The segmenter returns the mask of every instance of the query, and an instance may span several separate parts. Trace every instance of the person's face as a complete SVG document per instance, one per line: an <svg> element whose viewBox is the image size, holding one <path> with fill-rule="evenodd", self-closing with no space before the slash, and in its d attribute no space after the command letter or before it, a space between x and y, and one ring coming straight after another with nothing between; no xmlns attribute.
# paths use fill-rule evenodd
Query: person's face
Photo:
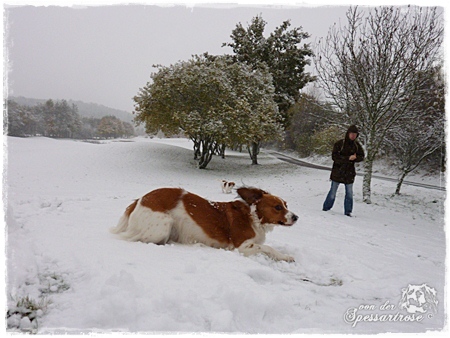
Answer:
<svg viewBox="0 0 450 338"><path fill-rule="evenodd" d="M349 135L349 139L353 141L357 138L358 134L356 133L350 132Z"/></svg>

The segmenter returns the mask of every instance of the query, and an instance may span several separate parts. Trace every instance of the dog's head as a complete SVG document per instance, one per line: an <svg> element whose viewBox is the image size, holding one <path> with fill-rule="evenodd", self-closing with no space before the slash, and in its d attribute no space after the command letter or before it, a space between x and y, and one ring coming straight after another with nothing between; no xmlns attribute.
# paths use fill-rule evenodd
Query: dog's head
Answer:
<svg viewBox="0 0 450 338"><path fill-rule="evenodd" d="M252 206L252 205L256 206L256 211L258 218L262 224L267 224L291 226L298 220L298 216L288 210L286 202L280 198L260 189L246 187L242 187L237 190L238 194L248 205Z"/></svg>
<svg viewBox="0 0 450 338"><path fill-rule="evenodd" d="M235 183L230 181L222 180L222 186L224 187L228 187L233 188L235 185Z"/></svg>

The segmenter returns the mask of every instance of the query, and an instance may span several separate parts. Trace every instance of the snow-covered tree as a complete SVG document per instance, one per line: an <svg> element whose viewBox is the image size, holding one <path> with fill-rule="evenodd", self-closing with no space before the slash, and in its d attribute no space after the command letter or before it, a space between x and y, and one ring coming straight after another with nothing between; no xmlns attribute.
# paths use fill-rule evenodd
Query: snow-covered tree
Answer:
<svg viewBox="0 0 450 338"><path fill-rule="evenodd" d="M77 107L74 105L69 105L67 101L63 100L54 102L53 100L48 100L43 104L39 104L34 108L37 114L42 115L42 122L45 136L60 138L63 137L72 138L77 131L81 129L81 119L77 112Z"/></svg>
<svg viewBox="0 0 450 338"><path fill-rule="evenodd" d="M395 193L400 195L400 190L405 177L420 165L422 161L438 150L444 149L445 137L445 86L442 73L442 67L437 67L429 73L421 74L426 78L417 92L413 100L410 111L401 117L387 137L388 146L392 149L395 156L398 161L401 172Z"/></svg>
<svg viewBox="0 0 450 338"><path fill-rule="evenodd" d="M41 121L40 117L36 113L32 107L20 105L12 100L8 100L7 105L7 131L8 135L13 136L32 136L38 134L42 132Z"/></svg>
<svg viewBox="0 0 450 338"><path fill-rule="evenodd" d="M274 88L272 78L267 67L262 67L254 70L245 64L233 62L228 64L230 83L236 96L238 99L236 107L238 114L239 128L233 131L233 136L228 145L239 144L246 144L248 151L253 164L258 164L258 156L262 142L271 140L280 139L282 134L282 123L283 119L274 100ZM237 120L232 121L234 125Z"/></svg>
<svg viewBox="0 0 450 338"><path fill-rule="evenodd" d="M102 118L101 117L97 130L97 134L102 137L109 138L114 138L123 136L124 134L123 124L121 120L114 116L106 116Z"/></svg>
<svg viewBox="0 0 450 338"><path fill-rule="evenodd" d="M153 82L140 89L139 94L134 98L136 119L136 123L145 123L147 132L155 132L161 129L166 135L177 134L181 130L194 141L194 155L199 161L199 168L206 168L214 153L225 145L246 144L252 142L259 143L263 140L278 136L280 132L279 123L280 118L277 107L273 99L274 91L270 75L266 72L259 70L253 70L244 64L231 62L227 57L215 57L208 55L194 56L191 60L179 62L168 67L158 66L159 70L151 76Z"/></svg>
<svg viewBox="0 0 450 338"><path fill-rule="evenodd" d="M298 27L290 29L290 21L285 21L271 33L266 37L264 31L267 24L260 16L256 16L252 20L248 27L245 29L241 23L237 24L231 35L232 42L222 44L231 47L234 53L233 57L235 61L249 64L253 69L266 68L272 76L273 82L275 89L275 100L283 118L282 122L285 128L289 123L289 115L287 114L289 107L295 103L299 97L299 92L305 85L313 80L309 73L305 72L305 67L310 64L310 58L313 54L309 44L300 45L303 40L309 38L309 34L302 31L302 27Z"/></svg>
<svg viewBox="0 0 450 338"><path fill-rule="evenodd" d="M400 195L400 190L405 177L419 166L422 161L430 155L442 147L445 136L442 122L435 120L433 124L429 125L418 119L412 119L400 129L394 128L392 132L396 135L393 138L393 142L395 146L401 172L395 193Z"/></svg>
<svg viewBox="0 0 450 338"><path fill-rule="evenodd" d="M90 138L98 136L103 137L128 137L134 135L134 129L132 125L113 116L108 116L103 119L95 118L82 118L79 116L77 106L73 104L70 106L66 100L58 101L48 100L42 104L37 104L33 106L21 105L12 100L7 100L7 134L13 136L25 136L44 135L49 137L86 138Z"/></svg>
<svg viewBox="0 0 450 338"><path fill-rule="evenodd" d="M371 183L373 163L386 136L396 124L410 109L416 92L420 89L423 78L417 75L432 68L440 56L443 37L443 22L440 8L407 6L408 7L379 7L361 10L351 7L347 13L347 26L343 27L335 25L331 28L325 41L320 41L316 49L315 65L318 75L318 81L328 97L340 112L346 115L348 123L357 124L361 131L361 140L365 146L366 156L364 163L363 198L366 203L371 203Z"/></svg>
<svg viewBox="0 0 450 338"><path fill-rule="evenodd" d="M63 137L72 138L81 128L81 119L77 112L77 107L74 105L69 105L66 100L58 101L48 100L43 104L39 104L35 106L24 106L20 105L15 102L10 100L7 105L8 121L8 134L16 136L27 136L41 134L51 137Z"/></svg>

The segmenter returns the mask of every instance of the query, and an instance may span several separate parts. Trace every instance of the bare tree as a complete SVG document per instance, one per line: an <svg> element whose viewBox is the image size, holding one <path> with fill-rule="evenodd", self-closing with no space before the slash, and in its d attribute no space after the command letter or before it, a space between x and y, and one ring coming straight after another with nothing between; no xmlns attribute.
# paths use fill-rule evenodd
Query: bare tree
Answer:
<svg viewBox="0 0 450 338"><path fill-rule="evenodd" d="M424 83L414 99L410 112L406 114L401 118L387 138L387 144L394 154L399 164L401 172L395 193L400 194L402 184L406 176L417 168L422 162L425 159L437 151L444 148L445 138L445 86L442 71L442 66L438 66L429 74L421 74L428 78Z"/></svg>
<svg viewBox="0 0 450 338"><path fill-rule="evenodd" d="M364 163L363 198L366 203L371 203L371 183L373 163L386 135L404 114L409 111L414 95L420 89L422 78L417 75L434 67L441 51L443 36L443 22L440 8L406 6L408 7L377 7L363 11L351 6L347 13L347 26L334 26L330 29L325 41L319 41L316 50L315 64L319 82L324 89L327 96L341 113L345 115L349 123L356 123L361 131L361 139L366 151L366 158Z"/></svg>
<svg viewBox="0 0 450 338"><path fill-rule="evenodd" d="M434 121L434 124L428 125L417 119L413 119L402 128L395 132L395 145L397 149L398 156L401 172L396 189L395 194L400 194L400 190L403 182L406 176L417 168L424 159L442 147L444 138L444 130L442 121Z"/></svg>

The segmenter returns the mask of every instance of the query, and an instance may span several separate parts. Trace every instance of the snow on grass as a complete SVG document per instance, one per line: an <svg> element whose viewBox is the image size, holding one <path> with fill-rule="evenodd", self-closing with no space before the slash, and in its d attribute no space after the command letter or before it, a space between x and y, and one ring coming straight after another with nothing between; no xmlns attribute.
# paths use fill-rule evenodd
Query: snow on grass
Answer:
<svg viewBox="0 0 450 338"><path fill-rule="evenodd" d="M27 296L37 300L44 296L50 299L44 312L37 320L39 333L139 332L348 333L417 332L443 329L446 316L444 305L445 271L444 192L404 185L402 195L394 197L395 183L373 180L373 205L362 204L361 177L356 178L354 218L343 216L343 186L339 189L335 207L330 212L322 212L321 207L329 187L329 172L300 167L282 162L263 152L259 158L260 166L251 166L248 154L228 151L226 160L215 157L206 170L197 170L190 142L184 139L155 139L137 138L130 142L109 141L98 144L68 140L8 137L5 190L7 234L7 282L8 308L14 307L14 299ZM221 193L220 183L222 179L235 181L239 185L257 186L281 197L301 219L291 228L278 227L267 236L266 244L295 257L296 263L274 262L262 256L244 257L237 252L195 246L175 245L162 246L122 241L109 232L129 204L135 199L158 187L180 187L211 200L230 201L237 196ZM346 323L343 318L347 310L362 305L374 305L376 309L365 312L375 314L392 313L409 314L398 307L402 289L409 284L425 284L437 290L438 310L418 322L397 321ZM389 311L379 309L387 301L397 307Z"/></svg>

